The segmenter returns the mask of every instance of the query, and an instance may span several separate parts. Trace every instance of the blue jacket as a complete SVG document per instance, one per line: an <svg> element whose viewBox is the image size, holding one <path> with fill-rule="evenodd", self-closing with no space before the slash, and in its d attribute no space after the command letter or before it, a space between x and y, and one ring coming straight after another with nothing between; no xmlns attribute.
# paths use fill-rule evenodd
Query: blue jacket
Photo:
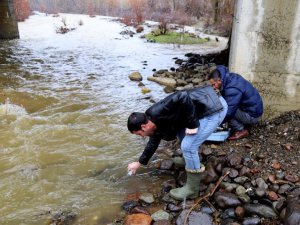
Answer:
<svg viewBox="0 0 300 225"><path fill-rule="evenodd" d="M255 118L260 117L263 113L263 104L262 99L260 95L250 82L243 78L241 75L229 72L228 68L218 64L217 69L221 75L222 84L220 92L226 101L228 105L228 109L227 114L224 121L228 121L229 119L233 118L238 108L242 111L247 112L251 116Z"/></svg>

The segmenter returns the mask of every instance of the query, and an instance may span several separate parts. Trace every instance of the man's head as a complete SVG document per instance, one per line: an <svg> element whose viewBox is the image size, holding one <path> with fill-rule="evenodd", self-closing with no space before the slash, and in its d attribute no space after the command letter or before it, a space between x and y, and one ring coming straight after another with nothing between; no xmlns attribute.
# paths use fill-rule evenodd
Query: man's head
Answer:
<svg viewBox="0 0 300 225"><path fill-rule="evenodd" d="M145 113L135 112L133 112L129 117L127 123L128 130L132 133L143 137L146 136L151 136L153 135L155 130L156 130L156 126L153 122L148 119Z"/></svg>
<svg viewBox="0 0 300 225"><path fill-rule="evenodd" d="M216 69L214 70L209 74L208 79L211 84L215 90L220 90L222 85L222 82L220 72Z"/></svg>

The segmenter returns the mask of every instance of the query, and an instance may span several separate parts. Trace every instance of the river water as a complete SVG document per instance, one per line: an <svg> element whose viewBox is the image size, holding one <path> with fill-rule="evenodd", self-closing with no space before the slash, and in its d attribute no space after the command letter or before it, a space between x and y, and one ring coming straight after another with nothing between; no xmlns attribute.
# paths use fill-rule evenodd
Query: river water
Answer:
<svg viewBox="0 0 300 225"><path fill-rule="evenodd" d="M59 18L42 14L36 14L24 22L19 23L20 40L0 41L0 98L1 102L0 109L0 224L23 225L47 224L50 218L61 212L71 211L77 215L76 224L108 224L121 211L120 207L126 195L135 192L150 192L160 189L160 183L167 178L159 175L150 175L154 169L143 168L136 177L127 177L127 164L137 159L147 141L128 133L126 126L127 116L133 111L143 111L151 105L136 83L129 80L128 75L134 71L140 71L144 78L144 84L153 91L149 94L155 101L164 96L161 86L147 81L146 77L153 74L152 69L165 69L174 66L173 57L183 58L185 53L193 51L198 52L212 51L224 46L218 46L214 43L201 46L178 46L147 43L137 35L133 37L123 36L119 33L128 28L108 18L100 17L91 18L85 15L62 14ZM66 21L67 25L76 29L66 34L56 34L56 29L62 25L62 18ZM84 24L79 26L79 20Z"/></svg>

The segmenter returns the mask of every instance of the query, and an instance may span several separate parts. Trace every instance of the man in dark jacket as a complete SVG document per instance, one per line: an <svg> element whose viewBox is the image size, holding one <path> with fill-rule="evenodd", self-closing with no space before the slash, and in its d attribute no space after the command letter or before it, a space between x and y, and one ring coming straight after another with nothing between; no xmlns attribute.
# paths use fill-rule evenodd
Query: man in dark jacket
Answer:
<svg viewBox="0 0 300 225"><path fill-rule="evenodd" d="M205 169L201 167L198 151L199 147L207 138L212 133L213 133L223 120L227 111L227 105L223 97L217 95L211 86L206 86L184 91L178 91L168 96L164 99L153 105L143 113L135 112L130 115L128 119L127 125L130 132L143 137L150 136L149 140L142 154L137 162L129 163L128 170L134 174L141 164L146 165L156 150L161 140L174 140L177 136L181 142L181 148L185 163L185 167L187 174L187 181L184 187L170 190L170 195L177 200L182 200L186 198L194 198L198 197L200 178L200 173Z"/></svg>
<svg viewBox="0 0 300 225"><path fill-rule="evenodd" d="M232 136L229 137L229 140L235 140L249 136L249 131L245 127L245 125L252 125L258 122L263 113L263 104L262 99L258 91L254 88L252 84L241 76L241 75L229 72L228 68L220 65L218 65L216 70L212 71L208 78L215 90L219 90L226 101L228 105L228 110L224 122L229 122L229 125L232 129Z"/></svg>

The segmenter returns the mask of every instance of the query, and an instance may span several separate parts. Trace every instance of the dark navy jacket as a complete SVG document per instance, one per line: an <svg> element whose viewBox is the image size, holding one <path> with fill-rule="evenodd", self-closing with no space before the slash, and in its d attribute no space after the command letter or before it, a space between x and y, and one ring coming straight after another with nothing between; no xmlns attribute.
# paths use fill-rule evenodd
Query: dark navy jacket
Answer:
<svg viewBox="0 0 300 225"><path fill-rule="evenodd" d="M246 112L252 117L256 118L260 117L263 113L263 104L262 99L260 95L250 82L243 78L240 74L230 73L227 67L218 64L217 69L221 73L222 86L220 92L226 101L228 105L228 109L227 114L224 121L228 121L229 119L233 118L238 108L242 111Z"/></svg>
<svg viewBox="0 0 300 225"><path fill-rule="evenodd" d="M161 140L173 140L181 129L187 128L192 129L199 127L199 119L212 114L223 109L223 107L219 99L219 97L210 85L201 87L193 89L175 92L164 99L151 106L145 113L150 120L155 124L157 128L154 133L150 138L139 160L140 163L146 165L156 150Z"/></svg>

